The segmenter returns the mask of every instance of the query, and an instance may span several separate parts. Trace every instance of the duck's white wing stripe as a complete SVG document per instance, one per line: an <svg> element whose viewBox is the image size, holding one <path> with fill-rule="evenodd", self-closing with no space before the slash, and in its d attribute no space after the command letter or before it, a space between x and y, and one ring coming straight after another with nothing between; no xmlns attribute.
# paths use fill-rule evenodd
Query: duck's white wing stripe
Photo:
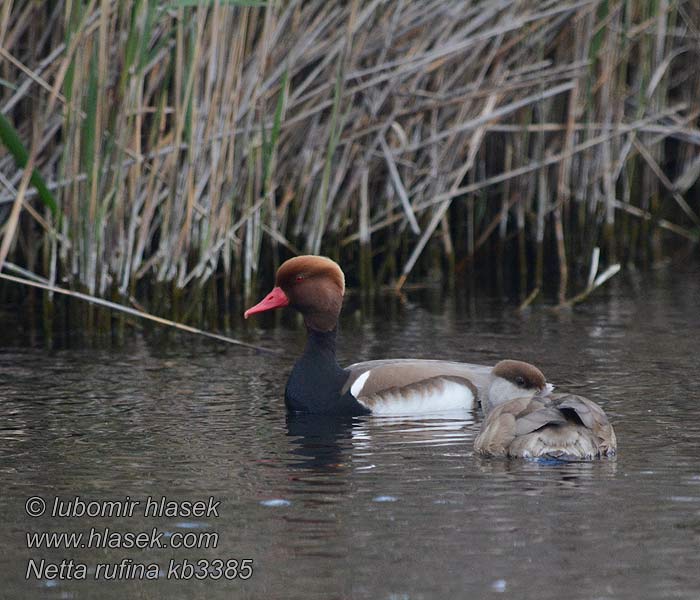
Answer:
<svg viewBox="0 0 700 600"><path fill-rule="evenodd" d="M353 383L350 389L351 394L356 398L359 397L364 386L371 373L371 370L367 370L367 371L361 374Z"/></svg>

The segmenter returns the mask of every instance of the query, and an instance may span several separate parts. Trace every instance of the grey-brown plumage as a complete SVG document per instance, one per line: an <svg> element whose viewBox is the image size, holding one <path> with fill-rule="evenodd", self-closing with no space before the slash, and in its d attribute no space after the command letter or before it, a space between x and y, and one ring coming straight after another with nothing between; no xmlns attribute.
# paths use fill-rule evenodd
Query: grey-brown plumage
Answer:
<svg viewBox="0 0 700 600"><path fill-rule="evenodd" d="M469 408L480 399L480 392L485 394L489 381L491 367L446 361L411 359L396 359L394 360L381 360L357 363L347 368L350 375L341 393L350 392L363 405L374 413L393 412L415 412L436 411L459 408Z"/></svg>
<svg viewBox="0 0 700 600"><path fill-rule="evenodd" d="M614 430L603 410L595 402L574 394L562 393L541 397L517 398L498 405L488 413L474 444L476 452L485 456L531 458L593 459L603 456L613 456L616 452L617 444Z"/></svg>
<svg viewBox="0 0 700 600"><path fill-rule="evenodd" d="M485 393L490 381L489 377L493 367L488 366L439 360L421 359L390 359L361 362L351 365L346 369L351 373L344 389L349 389L360 376L369 371L370 375L363 386L363 395L370 395L386 389L403 386L438 377L455 377L467 379L474 388L474 392Z"/></svg>

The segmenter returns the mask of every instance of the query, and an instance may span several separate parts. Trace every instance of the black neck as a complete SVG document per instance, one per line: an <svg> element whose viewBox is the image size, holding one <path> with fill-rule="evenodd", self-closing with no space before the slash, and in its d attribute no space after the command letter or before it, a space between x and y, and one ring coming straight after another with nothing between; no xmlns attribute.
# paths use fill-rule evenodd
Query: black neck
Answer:
<svg viewBox="0 0 700 600"><path fill-rule="evenodd" d="M325 332L307 328L308 335L305 350L294 366L289 378L285 394L285 400L288 408L293 411L321 414L361 414L366 412L349 393L341 395L341 391L349 375L348 371L341 368L336 360L336 343L337 329Z"/></svg>
<svg viewBox="0 0 700 600"><path fill-rule="evenodd" d="M337 327L330 331L324 332L307 327L307 343L305 349L304 354L311 354L327 363L332 363L340 370L336 357L336 349Z"/></svg>

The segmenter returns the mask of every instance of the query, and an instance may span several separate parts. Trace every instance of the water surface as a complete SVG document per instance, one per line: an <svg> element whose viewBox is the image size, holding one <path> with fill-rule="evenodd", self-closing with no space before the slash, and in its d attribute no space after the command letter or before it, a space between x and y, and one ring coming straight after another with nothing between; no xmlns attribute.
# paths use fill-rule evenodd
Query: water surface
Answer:
<svg viewBox="0 0 700 600"><path fill-rule="evenodd" d="M2 474L0 558L4 598L351 598L414 600L433 598L618 599L700 597L700 376L700 272L687 266L681 274L671 269L641 276L623 276L572 312L555 313L541 306L519 316L511 303L484 296L474 299L413 296L391 315L361 316L350 300L340 329L340 363L383 357L431 357L491 364L506 356L533 361L559 388L582 393L601 403L615 425L620 449L616 460L554 465L477 458L471 449L480 417L467 411L412 419L367 417L340 421L285 416L282 398L287 373L304 336L292 318L277 326L263 318L249 334L251 339L285 349L283 356L268 357L183 336L166 345L134 336L122 348L42 350L4 339L0 352L0 470ZM178 500L220 499L218 517L162 517L30 518L24 506L30 496L111 500L159 498ZM159 528L168 540L173 533L218 532L216 549L27 549L26 532L87 531L91 528L139 532ZM253 575L247 580L185 581L166 578L169 559L253 559ZM94 581L95 564L114 564L125 559L162 568L157 581ZM25 577L29 558L55 562L70 558L88 566L87 581Z"/></svg>

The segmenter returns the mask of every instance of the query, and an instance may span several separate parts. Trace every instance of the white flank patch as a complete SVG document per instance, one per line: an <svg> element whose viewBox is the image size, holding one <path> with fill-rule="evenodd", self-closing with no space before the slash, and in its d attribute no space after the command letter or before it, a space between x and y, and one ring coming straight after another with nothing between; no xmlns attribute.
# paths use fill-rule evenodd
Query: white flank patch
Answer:
<svg viewBox="0 0 700 600"><path fill-rule="evenodd" d="M360 375L352 385L350 391L352 395L356 398L358 398L370 374L371 370L368 370Z"/></svg>
<svg viewBox="0 0 700 600"><path fill-rule="evenodd" d="M388 391L381 394L381 399L371 406L372 414L379 415L408 415L424 413L429 413L459 409L471 409L474 401L474 395L469 387L452 381L444 381L444 388L441 393L424 393L419 391L405 390Z"/></svg>

